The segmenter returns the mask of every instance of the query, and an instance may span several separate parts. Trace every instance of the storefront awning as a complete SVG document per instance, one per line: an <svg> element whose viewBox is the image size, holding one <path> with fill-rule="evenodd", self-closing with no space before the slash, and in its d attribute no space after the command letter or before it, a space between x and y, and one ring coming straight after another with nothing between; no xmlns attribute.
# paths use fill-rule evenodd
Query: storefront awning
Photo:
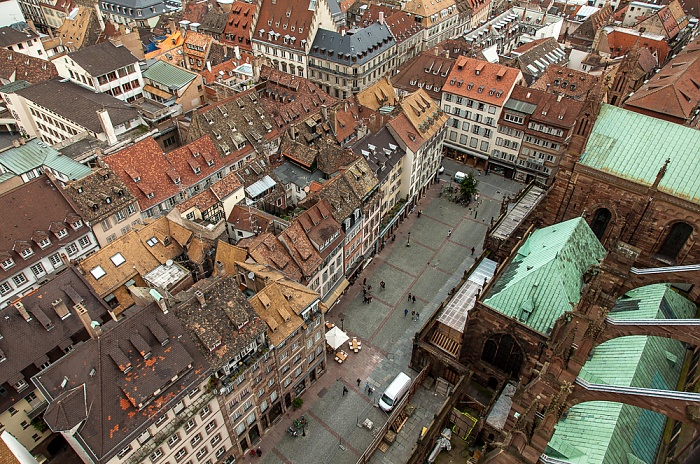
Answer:
<svg viewBox="0 0 700 464"><path fill-rule="evenodd" d="M323 304L330 309L338 300L345 290L349 285L349 281L345 278L343 278L336 287L333 291L329 292L327 296L323 300Z"/></svg>

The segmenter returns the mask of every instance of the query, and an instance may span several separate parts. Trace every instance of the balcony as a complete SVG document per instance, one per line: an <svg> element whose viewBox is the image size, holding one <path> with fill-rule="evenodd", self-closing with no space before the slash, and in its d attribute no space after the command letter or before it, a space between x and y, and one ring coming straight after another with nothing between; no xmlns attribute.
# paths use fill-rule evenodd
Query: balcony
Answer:
<svg viewBox="0 0 700 464"><path fill-rule="evenodd" d="M31 410L25 412L27 416L31 421L43 413L46 409L48 405L48 401L43 401L34 405Z"/></svg>

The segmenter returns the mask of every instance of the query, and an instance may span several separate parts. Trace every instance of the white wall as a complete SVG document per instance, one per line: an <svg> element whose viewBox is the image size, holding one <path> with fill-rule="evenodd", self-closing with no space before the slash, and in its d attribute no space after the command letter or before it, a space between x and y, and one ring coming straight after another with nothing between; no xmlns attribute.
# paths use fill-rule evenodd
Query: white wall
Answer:
<svg viewBox="0 0 700 464"><path fill-rule="evenodd" d="M0 2L0 27L10 26L12 24L19 22L24 22L25 20L20 7L16 0L11 0L7 1Z"/></svg>

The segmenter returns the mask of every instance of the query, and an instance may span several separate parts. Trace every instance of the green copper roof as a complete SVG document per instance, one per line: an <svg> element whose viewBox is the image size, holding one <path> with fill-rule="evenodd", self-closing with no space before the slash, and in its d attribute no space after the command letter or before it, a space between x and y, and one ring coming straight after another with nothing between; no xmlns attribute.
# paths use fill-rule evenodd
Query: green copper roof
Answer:
<svg viewBox="0 0 700 464"><path fill-rule="evenodd" d="M557 425L553 436L545 452L549 456L575 464L653 464L665 422L665 416L644 409L619 403L595 401L575 405ZM591 358L582 369L580 376L588 381L603 384L663 389L675 389L683 362L684 350L682 343L672 339L642 336L629 336L610 340L596 347ZM617 318L640 319L690 318L695 316L696 309L694 304L676 293L667 284L655 284L634 290L619 299L610 316Z"/></svg>
<svg viewBox="0 0 700 464"><path fill-rule="evenodd" d="M0 153L0 163L5 169L17 175L21 175L38 168L45 166L57 172L66 176L71 180L79 179L91 173L90 168L66 156L61 155L60 153L40 140L35 138L18 147L14 147Z"/></svg>
<svg viewBox="0 0 700 464"><path fill-rule="evenodd" d="M580 299L584 273L603 259L605 255L604 249L583 218L574 219L535 231L518 250L512 261L494 284L484 302L493 309L522 323L541 333L548 333L556 321L564 312L572 310Z"/></svg>
<svg viewBox="0 0 700 464"><path fill-rule="evenodd" d="M695 203L700 203L700 178L696 170L700 156L700 131L612 106L604 104L597 119L581 159L580 163L589 167L646 185L652 185L666 160L671 159L667 170L659 185L659 190Z"/></svg>
<svg viewBox="0 0 700 464"><path fill-rule="evenodd" d="M181 88L196 78L196 74L162 61L157 61L143 72L144 79L149 79L167 87L179 89Z"/></svg>

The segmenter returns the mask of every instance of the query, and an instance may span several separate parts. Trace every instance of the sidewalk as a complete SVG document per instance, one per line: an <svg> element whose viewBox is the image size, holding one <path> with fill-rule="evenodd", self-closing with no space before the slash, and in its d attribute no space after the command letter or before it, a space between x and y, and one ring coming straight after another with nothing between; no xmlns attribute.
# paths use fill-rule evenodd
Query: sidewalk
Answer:
<svg viewBox="0 0 700 464"><path fill-rule="evenodd" d="M284 415L279 423L266 433L258 445L264 453L262 458L245 457L240 462L319 464L354 464L373 438L370 431L358 425L368 418L378 427L386 421L387 415L375 405L383 390L399 372L403 371L413 378L418 374L408 368L414 335L432 314L480 253L488 220L499 212L502 197L516 192L523 186L496 176L483 176L479 178L482 203L474 220L474 211L437 196L443 183L432 186L413 212L398 228L395 242L387 241L385 248L376 256L338 303L326 316L326 321L331 321L362 341L362 351L351 354L341 366L328 355L326 373L303 394L304 403L302 409ZM421 387L410 401L418 407L386 454L376 450L371 462L385 464L406 463L422 427L427 425L445 399ZM292 437L285 432L293 420L303 414L310 421L306 436ZM372 287L373 303L363 304L362 283L364 277ZM365 394L367 384L376 389L373 397ZM411 311L418 311L419 321L411 321ZM408 302L408 293L416 296L416 303ZM350 391L345 395L341 393L344 385ZM386 282L386 289L380 289L380 281ZM421 218L416 217L418 209L423 211ZM471 246L477 249L471 256ZM404 316L404 309L408 309L408 317Z"/></svg>

